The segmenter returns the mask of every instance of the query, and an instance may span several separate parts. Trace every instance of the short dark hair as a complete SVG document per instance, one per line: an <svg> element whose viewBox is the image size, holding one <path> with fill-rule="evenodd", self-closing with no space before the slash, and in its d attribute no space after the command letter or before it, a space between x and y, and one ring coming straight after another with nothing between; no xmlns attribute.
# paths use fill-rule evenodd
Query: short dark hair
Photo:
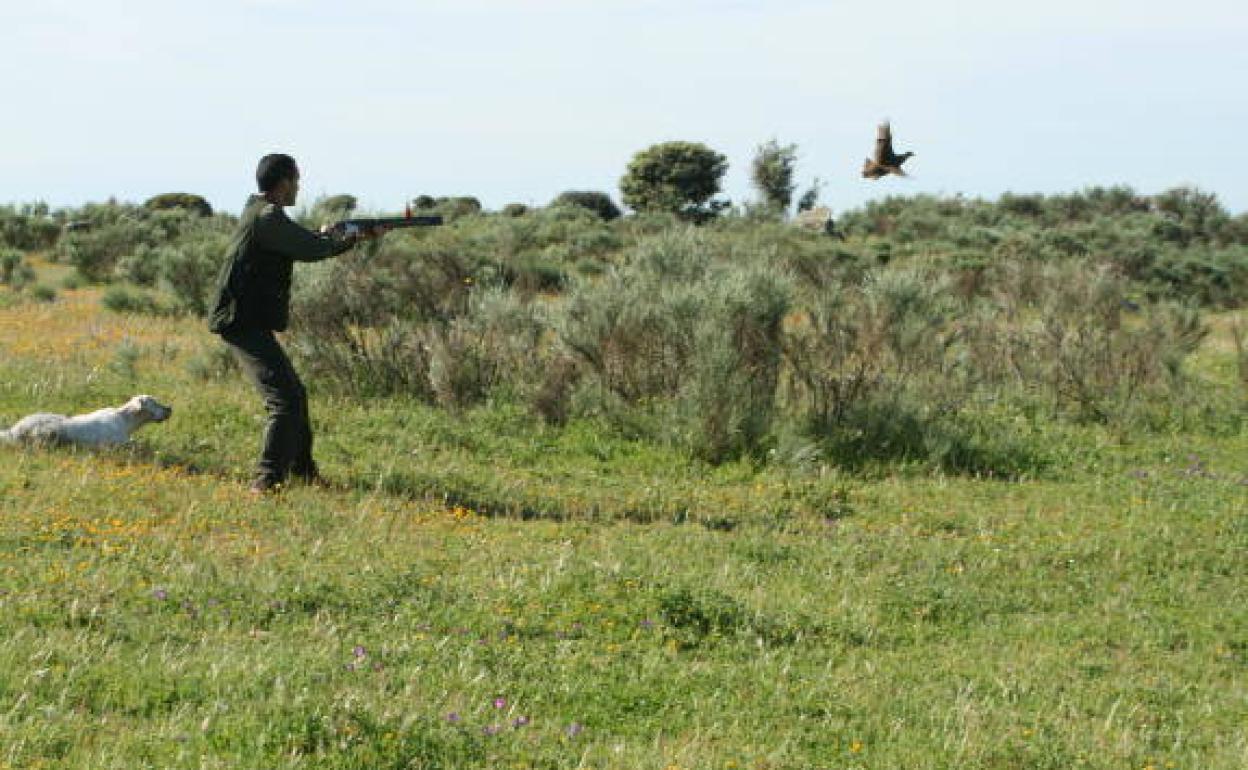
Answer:
<svg viewBox="0 0 1248 770"><path fill-rule="evenodd" d="M260 192L270 192L284 179L296 177L298 170L294 158L286 154L275 153L266 155L259 161L256 172L256 179Z"/></svg>

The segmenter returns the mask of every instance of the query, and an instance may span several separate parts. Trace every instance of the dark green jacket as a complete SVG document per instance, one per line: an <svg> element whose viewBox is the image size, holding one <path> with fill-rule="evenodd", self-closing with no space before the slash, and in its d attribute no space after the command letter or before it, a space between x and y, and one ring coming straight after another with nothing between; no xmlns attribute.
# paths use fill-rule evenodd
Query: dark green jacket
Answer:
<svg viewBox="0 0 1248 770"><path fill-rule="evenodd" d="M290 220L281 206L269 203L262 196L252 195L246 204L217 279L216 294L209 319L211 331L218 333L257 329L283 331L288 326L291 279L294 261L315 262L342 253L352 247L350 242L317 234Z"/></svg>

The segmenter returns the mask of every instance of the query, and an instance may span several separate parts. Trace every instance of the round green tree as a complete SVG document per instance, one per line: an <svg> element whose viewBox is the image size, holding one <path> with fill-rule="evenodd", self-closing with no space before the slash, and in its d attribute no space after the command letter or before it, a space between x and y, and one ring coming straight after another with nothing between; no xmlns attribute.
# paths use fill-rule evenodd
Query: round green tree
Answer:
<svg viewBox="0 0 1248 770"><path fill-rule="evenodd" d="M620 210L606 193L595 191L565 191L551 201L551 206L569 205L582 207L593 212L606 222L618 218L621 214Z"/></svg>
<svg viewBox="0 0 1248 770"><path fill-rule="evenodd" d="M757 148L751 164L751 180L761 195L764 205L777 212L785 212L791 203L795 188L794 177L797 150L795 144L782 145L773 139Z"/></svg>
<svg viewBox="0 0 1248 770"><path fill-rule="evenodd" d="M723 201L715 201L711 198L720 191L720 183L729 166L725 157L700 143L676 141L653 145L634 156L620 182L623 203L637 211L671 212L691 221L703 221L713 217L728 204Z"/></svg>

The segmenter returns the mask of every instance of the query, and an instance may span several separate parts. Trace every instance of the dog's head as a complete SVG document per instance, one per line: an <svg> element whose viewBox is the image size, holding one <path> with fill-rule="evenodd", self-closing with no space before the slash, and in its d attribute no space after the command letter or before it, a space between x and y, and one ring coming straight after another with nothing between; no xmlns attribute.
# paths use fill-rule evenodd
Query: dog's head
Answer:
<svg viewBox="0 0 1248 770"><path fill-rule="evenodd" d="M123 407L126 412L132 414L142 422L160 422L168 419L172 412L172 408L162 404L150 395L136 395L127 402Z"/></svg>

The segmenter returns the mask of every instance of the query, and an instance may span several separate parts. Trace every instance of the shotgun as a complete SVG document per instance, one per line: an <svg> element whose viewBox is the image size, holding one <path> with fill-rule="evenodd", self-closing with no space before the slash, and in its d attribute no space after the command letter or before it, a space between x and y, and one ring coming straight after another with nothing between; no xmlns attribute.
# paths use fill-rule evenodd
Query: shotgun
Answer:
<svg viewBox="0 0 1248 770"><path fill-rule="evenodd" d="M416 216L408 215L403 217L385 218L357 218L341 220L330 226L330 230L341 235L361 234L380 229L386 230L413 227L425 227L443 225L443 219L442 215L434 215Z"/></svg>

